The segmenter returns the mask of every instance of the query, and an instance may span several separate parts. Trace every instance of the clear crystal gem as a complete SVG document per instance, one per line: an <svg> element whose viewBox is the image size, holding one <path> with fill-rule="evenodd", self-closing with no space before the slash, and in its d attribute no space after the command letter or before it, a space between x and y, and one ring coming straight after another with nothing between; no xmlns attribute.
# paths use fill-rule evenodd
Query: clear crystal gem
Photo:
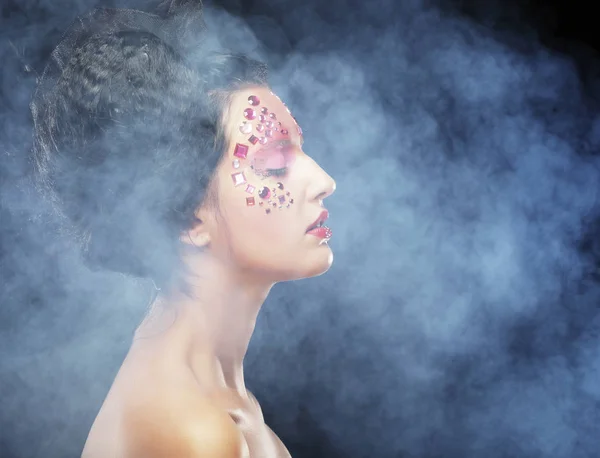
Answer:
<svg viewBox="0 0 600 458"><path fill-rule="evenodd" d="M238 186L243 184L246 183L246 179L242 171L231 175L232 178L235 186Z"/></svg>
<svg viewBox="0 0 600 458"><path fill-rule="evenodd" d="M241 133L247 134L251 132L252 132L252 127L251 123L245 121L240 125L239 129Z"/></svg>

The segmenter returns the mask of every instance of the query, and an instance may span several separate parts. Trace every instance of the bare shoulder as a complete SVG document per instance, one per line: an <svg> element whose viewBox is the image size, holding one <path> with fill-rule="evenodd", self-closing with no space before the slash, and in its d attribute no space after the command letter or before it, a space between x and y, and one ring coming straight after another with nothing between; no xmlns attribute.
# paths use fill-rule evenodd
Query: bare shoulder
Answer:
<svg viewBox="0 0 600 458"><path fill-rule="evenodd" d="M123 417L123 430L125 458L147 458L178 457L201 458L206 457L243 458L245 454L245 441L241 432L229 414L209 399L199 394L184 389L179 391L150 399L138 399L129 406Z"/></svg>

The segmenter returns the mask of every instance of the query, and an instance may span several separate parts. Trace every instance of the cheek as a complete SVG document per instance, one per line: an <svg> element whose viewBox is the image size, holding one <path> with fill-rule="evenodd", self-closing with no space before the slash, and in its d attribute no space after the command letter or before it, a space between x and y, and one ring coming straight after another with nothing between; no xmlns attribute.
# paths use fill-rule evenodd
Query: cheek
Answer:
<svg viewBox="0 0 600 458"><path fill-rule="evenodd" d="M283 189L278 186L276 181L269 179L262 180L254 175L251 169L247 168L243 172L248 181L237 186L233 185L233 180L226 184L223 190L223 205L226 209L226 215L233 244L244 244L244 252L249 248L255 247L261 250L280 247L284 243L294 237L294 233L298 222L294 216L295 214L294 200L291 192L287 190L282 180Z"/></svg>
<svg viewBox="0 0 600 458"><path fill-rule="evenodd" d="M287 185L285 176L278 177L273 175L269 176L264 176L254 168L249 166L244 168L240 167L232 171L228 171L224 184L223 195L228 195L227 199L236 212L251 216L260 215L259 220L277 219L277 215L284 214L294 208L295 201L294 196Z"/></svg>

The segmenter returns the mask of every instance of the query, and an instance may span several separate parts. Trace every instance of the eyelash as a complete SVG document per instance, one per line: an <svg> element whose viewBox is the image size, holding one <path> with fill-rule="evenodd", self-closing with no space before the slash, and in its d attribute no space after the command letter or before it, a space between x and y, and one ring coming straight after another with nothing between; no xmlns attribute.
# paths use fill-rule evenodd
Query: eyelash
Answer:
<svg viewBox="0 0 600 458"><path fill-rule="evenodd" d="M280 177L286 175L287 171L287 167L282 167L284 168L274 169L266 169L267 175L268 176L273 176Z"/></svg>

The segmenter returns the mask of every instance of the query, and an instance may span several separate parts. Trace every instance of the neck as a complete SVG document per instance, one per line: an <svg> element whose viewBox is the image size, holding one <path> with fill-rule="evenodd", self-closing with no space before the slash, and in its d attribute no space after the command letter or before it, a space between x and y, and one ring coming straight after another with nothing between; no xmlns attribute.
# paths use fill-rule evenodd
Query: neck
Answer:
<svg viewBox="0 0 600 458"><path fill-rule="evenodd" d="M136 331L134 341L152 339L166 332L176 342L175 347L194 368L194 361L206 361L207 357L211 359L218 376L222 383L242 394L246 393L243 375L243 363L254 328L259 311L273 284L235 271L212 258L206 258L194 264L194 271L202 273L189 281L191 290L189 297L180 291L160 292L151 306L148 314Z"/></svg>

